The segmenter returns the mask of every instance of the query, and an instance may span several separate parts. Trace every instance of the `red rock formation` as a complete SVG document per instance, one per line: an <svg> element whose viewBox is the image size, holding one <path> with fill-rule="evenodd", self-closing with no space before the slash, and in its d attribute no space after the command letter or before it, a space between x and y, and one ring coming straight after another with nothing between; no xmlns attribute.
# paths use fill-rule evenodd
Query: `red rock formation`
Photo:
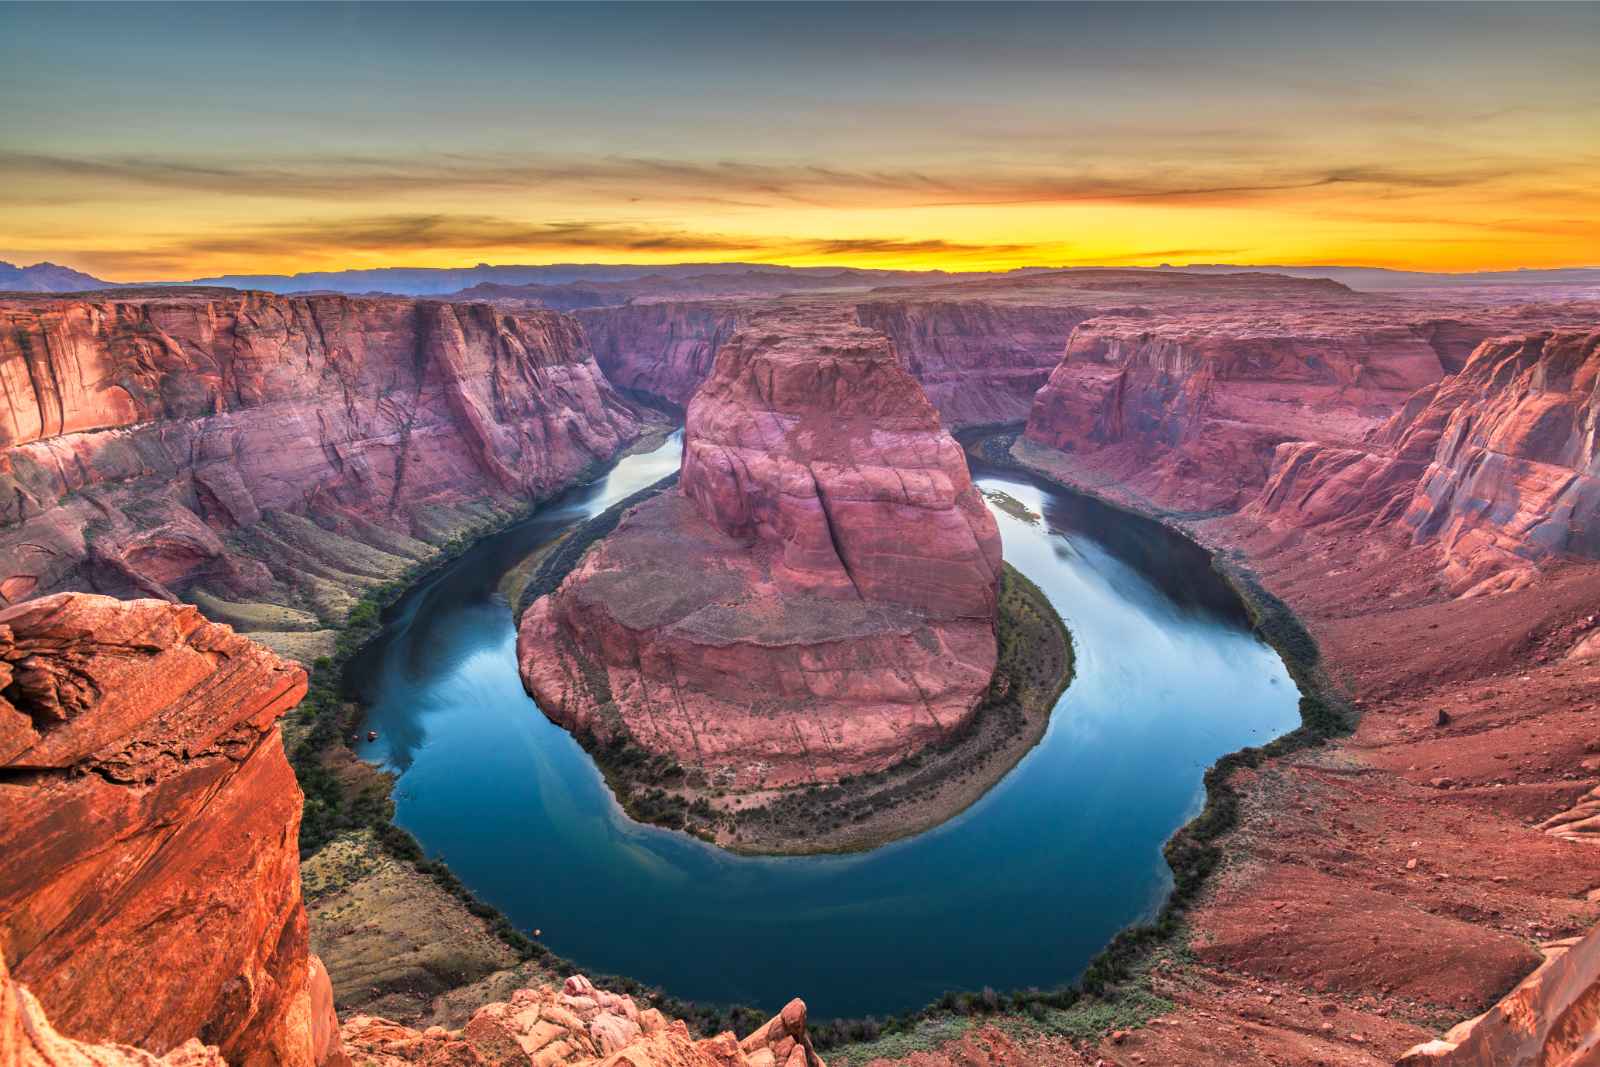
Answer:
<svg viewBox="0 0 1600 1067"><path fill-rule="evenodd" d="M747 318L747 309L731 303L697 303L665 302L583 310L576 313L586 332L600 368L614 386L683 408L711 370L715 354Z"/></svg>
<svg viewBox="0 0 1600 1067"><path fill-rule="evenodd" d="M641 745L745 786L824 782L883 767L954 730L969 718L995 669L994 620L1000 549L997 529L971 483L963 456L883 336L832 318L795 313L760 317L719 351L715 372L689 405L681 486L630 511L613 534L587 555L557 593L536 602L523 618L518 649L524 680L549 716L575 731L612 739L623 731Z"/></svg>
<svg viewBox="0 0 1600 1067"><path fill-rule="evenodd" d="M485 514L483 502L513 502L555 490L596 461L607 460L638 431L634 414L604 382L573 319L553 313L406 300L184 291L9 300L0 306L0 595L8 602L67 588L168 597L197 582L225 595L303 602L319 612L375 576L381 578ZM324 530L359 543L324 552L263 519L291 513L316 515Z"/></svg>
<svg viewBox="0 0 1600 1067"><path fill-rule="evenodd" d="M1400 1067L1593 1067L1600 1062L1600 928L1555 950L1547 961L1485 1014L1450 1029L1444 1038L1416 1046L1398 1061Z"/></svg>
<svg viewBox="0 0 1600 1067"><path fill-rule="evenodd" d="M188 607L149 600L121 602L91 595L61 594L0 611L0 899L0 950L61 1030L77 1039L135 1044L160 1056L198 1036L234 1064L313 1065L334 1055L327 976L308 954L305 908L301 905L297 841L302 796L284 754L276 720L305 694L305 673Z"/></svg>
<svg viewBox="0 0 1600 1067"><path fill-rule="evenodd" d="M631 998L596 989L585 977L568 978L563 990L520 989L508 1001L485 1005L458 1031L435 1027L420 1031L361 1014L344 1023L343 1039L357 1067L399 1067L403 1065L504 1065L514 1067L825 1067L809 1040L805 1003L793 999L780 1014L740 1042L730 1032L697 1042L681 1020L669 1022L655 1009L640 1010Z"/></svg>
<svg viewBox="0 0 1600 1067"><path fill-rule="evenodd" d="M1443 376L1435 349L1405 326L1378 326L1339 310L1285 315L1279 308L1153 322L1142 316L1112 316L1089 320L1074 331L1062 360L1034 401L1025 435L1030 441L1078 456L1099 472L1127 483L1163 505L1195 509L1231 509L1242 505L1265 481L1278 443L1314 436L1326 440L1357 440L1377 425L1413 391Z"/></svg>
<svg viewBox="0 0 1600 1067"><path fill-rule="evenodd" d="M1021 421L1026 418L1033 395L1059 361L1061 349L1074 324L1087 314L1069 307L953 299L932 300L881 298L854 307L859 323L889 336L903 362L949 427ZM615 385L682 408L708 375L718 349L762 307L754 303L642 303L636 305L578 311L600 366ZM836 310L847 314L850 305L841 298Z"/></svg>
<svg viewBox="0 0 1600 1067"><path fill-rule="evenodd" d="M205 1046L193 1038L159 1058L144 1050L117 1044L93 1044L77 1041L59 1034L49 1022L43 1009L27 989L11 980L4 958L0 953L0 1067L227 1067L215 1046Z"/></svg>
<svg viewBox="0 0 1600 1067"><path fill-rule="evenodd" d="M1279 447L1271 477L1249 514L1260 522L1287 528L1327 527L1334 530L1403 530L1413 544L1438 544L1444 558L1444 582L1454 593L1470 595L1501 591L1530 582L1537 566L1562 557L1600 559L1600 331L1554 331L1484 342L1457 375L1414 394L1401 411L1362 447L1332 447L1306 441Z"/></svg>
<svg viewBox="0 0 1600 1067"><path fill-rule="evenodd" d="M944 299L927 301L881 300L863 303L855 308L861 325L887 333L911 375L918 381L948 427L1021 422L1027 418L1033 397L1059 362L1062 349L1073 328L1089 314L1071 307Z"/></svg>

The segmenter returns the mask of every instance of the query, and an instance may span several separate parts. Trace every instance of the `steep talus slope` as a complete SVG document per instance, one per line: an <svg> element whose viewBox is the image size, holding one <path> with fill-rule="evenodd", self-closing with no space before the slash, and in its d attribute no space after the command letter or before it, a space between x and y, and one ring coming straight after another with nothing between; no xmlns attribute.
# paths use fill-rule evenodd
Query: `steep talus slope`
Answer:
<svg viewBox="0 0 1600 1067"><path fill-rule="evenodd" d="M191 595L209 611L253 629L310 630L339 619L364 589L396 575L452 538L501 519L612 456L639 432L636 414L604 381L574 320L546 311L502 312L485 305L206 291L10 301L0 313L0 596L11 602L62 589L85 589L121 595Z"/></svg>
<svg viewBox="0 0 1600 1067"><path fill-rule="evenodd" d="M714 372L689 405L681 486L633 509L554 594L537 601L523 617L518 649L524 680L549 716L576 732L615 744L624 738L739 788L787 787L880 769L956 730L974 712L995 668L994 625L1000 549L997 529L970 480L962 454L884 336L835 315L782 311L758 317L719 351Z"/></svg>
<svg viewBox="0 0 1600 1067"><path fill-rule="evenodd" d="M296 845L302 798L284 751L276 720L305 693L306 673L188 607L150 600L123 602L86 594L59 594L0 611L0 886L0 951L58 1028L76 1039L134 1044L160 1055L194 1038L218 1047L231 1064L311 1065L325 1060L334 1023L326 975L309 955Z"/></svg>

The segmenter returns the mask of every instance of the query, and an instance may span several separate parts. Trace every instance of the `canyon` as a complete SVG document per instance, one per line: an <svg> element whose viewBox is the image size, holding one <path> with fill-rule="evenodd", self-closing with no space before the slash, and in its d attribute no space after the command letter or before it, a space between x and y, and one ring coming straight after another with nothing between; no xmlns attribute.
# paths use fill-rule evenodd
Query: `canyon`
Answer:
<svg viewBox="0 0 1600 1067"><path fill-rule="evenodd" d="M6 561L0 596L7 603L66 589L187 600L304 661L332 652L332 631L364 593L436 556L442 545L504 522L614 455L641 432L639 415L604 381L576 322L554 313L385 298L294 297L202 290L117 292L77 299L11 297L0 303L0 554Z"/></svg>
<svg viewBox="0 0 1600 1067"><path fill-rule="evenodd" d="M1550 1034L1592 1031L1600 892L1596 839L1600 671L1597 418L1600 302L1535 286L1358 292L1325 278L1105 270L1044 272L834 293L649 299L563 314L533 306L540 295L483 291L467 302L183 289L0 298L0 597L0 831L8 860L0 902L0 1049L74 1041L139 1046L172 1062L488 1062L512 1045L563 1062L810 1064L815 1053L789 1008L751 1045L706 1038L583 983L514 990L504 958L494 995L448 1026L364 1015L310 952L295 838L301 803L276 722L304 692L304 672L219 622L307 663L325 654L353 605L591 473L660 421L641 401L688 410L681 481L634 508L522 622L521 669L543 708L575 731L626 740L751 796L870 774L949 733L975 711L994 671L999 544L949 429L1024 423L1010 462L1178 526L1295 612L1315 640L1314 673L1358 713L1350 734L1232 771L1238 820L1218 845L1226 860L1186 919L1186 956L1141 978L1166 1007L1138 1026L1077 1040L983 1024L908 1063L1328 1063L1582 1063L1592 1047ZM165 965L190 968L191 981L129 986L113 976ZM1532 1016L1543 1051L1510 1050Z"/></svg>
<svg viewBox="0 0 1600 1067"><path fill-rule="evenodd" d="M963 730L977 710L995 672L1000 550L998 531L972 483L960 449L884 335L837 317L805 310L758 313L717 351L713 370L688 405L681 476L676 486L629 510L554 593L535 602L523 616L517 650L524 680L546 714L601 748L635 744L737 794L764 795L875 773Z"/></svg>

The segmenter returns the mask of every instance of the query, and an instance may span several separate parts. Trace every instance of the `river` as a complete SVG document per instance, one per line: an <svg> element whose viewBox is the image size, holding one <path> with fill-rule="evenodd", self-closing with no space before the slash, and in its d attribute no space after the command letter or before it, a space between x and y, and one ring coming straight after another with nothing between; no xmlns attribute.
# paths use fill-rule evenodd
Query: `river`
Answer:
<svg viewBox="0 0 1600 1067"><path fill-rule="evenodd" d="M1007 493L1040 518L1033 522L995 508L1007 560L1043 588L1073 633L1078 669L1040 744L998 785L958 818L921 835L856 855L782 858L738 857L676 832L635 824L621 813L588 755L530 701L517 677L512 609L496 590L502 576L539 545L677 468L681 434L654 451L624 458L600 482L570 491L525 522L485 541L408 593L349 674L379 739L358 745L362 757L397 772L396 820L481 897L585 970L628 975L689 999L746 1003L771 1011L803 994L815 1018L895 1013L922 1006L951 989L1050 987L1072 980L1117 930L1154 912L1171 885L1161 844L1200 808L1203 770L1222 754L1267 740L1298 725L1298 692L1278 656L1253 634L1241 605L1197 546L1154 523L1019 475L972 464L980 488Z"/></svg>

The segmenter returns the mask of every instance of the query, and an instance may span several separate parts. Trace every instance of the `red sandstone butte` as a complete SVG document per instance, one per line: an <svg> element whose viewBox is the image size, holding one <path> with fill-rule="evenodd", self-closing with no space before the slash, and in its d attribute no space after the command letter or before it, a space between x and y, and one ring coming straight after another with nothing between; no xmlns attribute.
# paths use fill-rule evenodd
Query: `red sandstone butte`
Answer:
<svg viewBox="0 0 1600 1067"><path fill-rule="evenodd" d="M0 571L0 604L67 589L172 599L198 585L220 597L307 606L325 619L340 614L366 586L388 578L497 508L502 514L564 486L592 464L609 460L639 432L636 414L603 379L576 320L553 312L392 298L302 297L202 289L130 290L66 297L8 297L0 303Z"/></svg>
<svg viewBox="0 0 1600 1067"><path fill-rule="evenodd" d="M553 594L535 603L522 620L518 656L525 682L550 718L574 731L610 740L624 733L649 750L669 754L732 785L782 787L880 769L949 734L971 717L997 663L994 626L1000 557L998 530L971 482L962 453L884 336L837 316L785 311L759 316L719 351L713 373L689 405L680 486L632 509Z"/></svg>
<svg viewBox="0 0 1600 1067"><path fill-rule="evenodd" d="M331 1059L337 1050L326 972L310 957L300 888L297 838L302 797L284 752L276 720L306 692L306 673L188 607L153 600L119 601L88 594L59 594L0 611L0 865L0 952L58 1029L76 1040L134 1045L161 1056L198 1037L237 1067L273 1064L306 1067Z"/></svg>

